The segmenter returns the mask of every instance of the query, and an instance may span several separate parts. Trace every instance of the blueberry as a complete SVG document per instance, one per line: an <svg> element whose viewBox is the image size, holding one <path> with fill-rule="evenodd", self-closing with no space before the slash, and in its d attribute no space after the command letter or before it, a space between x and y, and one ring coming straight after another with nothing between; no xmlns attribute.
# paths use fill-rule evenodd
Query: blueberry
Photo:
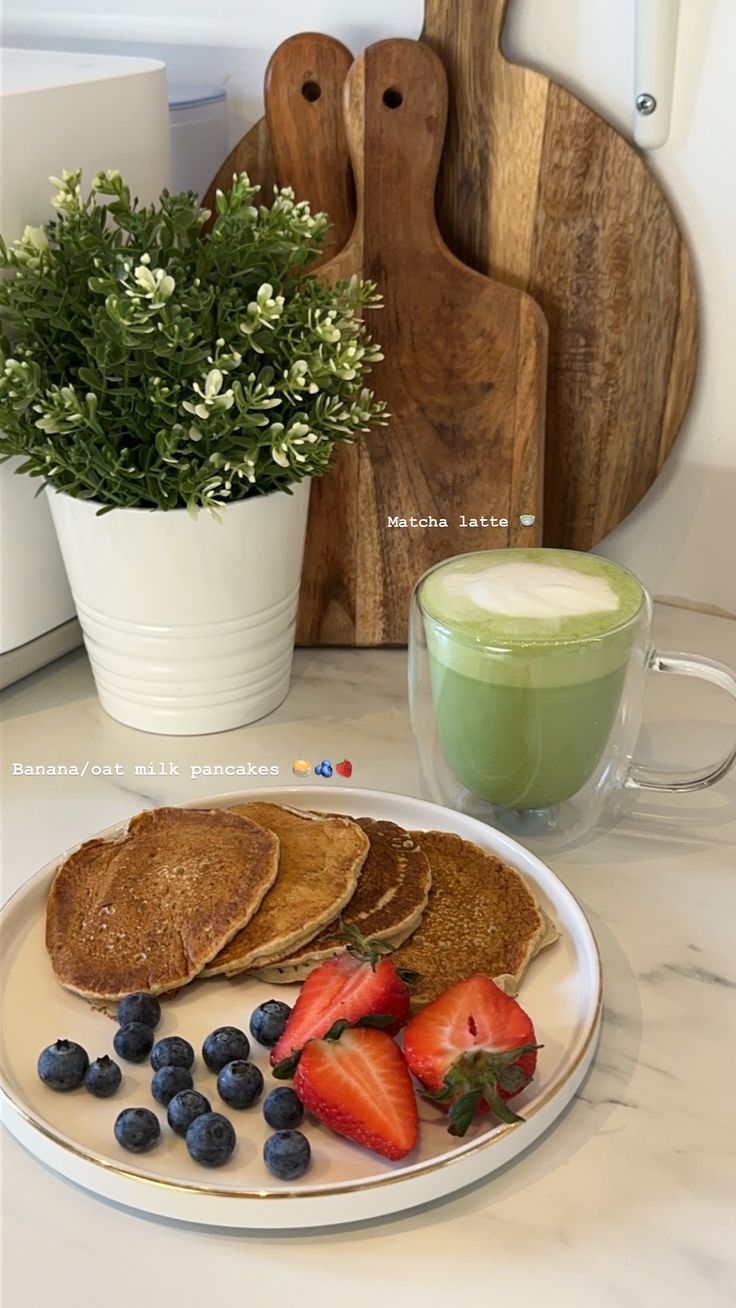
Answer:
<svg viewBox="0 0 736 1308"><path fill-rule="evenodd" d="M120 1026L126 1025L132 1022L142 1023L154 1030L157 1026L161 1017L161 1007L159 1001L153 996L145 992L137 992L126 996L119 1002L117 1010L117 1019Z"/></svg>
<svg viewBox="0 0 736 1308"><path fill-rule="evenodd" d="M169 1036L163 1038L156 1043L152 1050L150 1060L151 1065L156 1072L163 1066L176 1066L189 1069L194 1065L194 1050L189 1042L178 1036Z"/></svg>
<svg viewBox="0 0 736 1308"><path fill-rule="evenodd" d="M321 775L326 778L330 778L333 773L333 768L331 762L325 759L321 764Z"/></svg>
<svg viewBox="0 0 736 1308"><path fill-rule="evenodd" d="M151 1084L152 1097L163 1106L168 1106L172 1098L182 1090L191 1090L193 1085L191 1073L188 1069L175 1065L164 1065L155 1072Z"/></svg>
<svg viewBox="0 0 736 1308"><path fill-rule="evenodd" d="M151 1147L158 1139L160 1135L160 1124L155 1114L147 1108L126 1108L117 1117L114 1128L115 1138L122 1147L133 1152L140 1153Z"/></svg>
<svg viewBox="0 0 736 1308"><path fill-rule="evenodd" d="M168 1105L167 1118L170 1127L179 1135L185 1137L190 1124L199 1116L211 1112L211 1105L204 1095L194 1089L184 1089L175 1094Z"/></svg>
<svg viewBox="0 0 736 1308"><path fill-rule="evenodd" d="M308 1139L298 1130L278 1130L266 1140L263 1151L264 1160L269 1171L279 1179L289 1181L300 1177L308 1168L311 1157L311 1151Z"/></svg>
<svg viewBox="0 0 736 1308"><path fill-rule="evenodd" d="M263 1104L263 1114L267 1124L277 1130L290 1129L298 1127L304 1117L304 1108L295 1091L290 1087L281 1086L270 1091Z"/></svg>
<svg viewBox="0 0 736 1308"><path fill-rule="evenodd" d="M323 775L322 774L322 763L314 766L314 773L319 776Z"/></svg>
<svg viewBox="0 0 736 1308"><path fill-rule="evenodd" d="M120 1086L122 1079L122 1074L119 1066L108 1055L104 1055L90 1064L86 1074L85 1081L86 1087L95 1097L106 1098L111 1096Z"/></svg>
<svg viewBox="0 0 736 1308"><path fill-rule="evenodd" d="M217 1079L217 1088L222 1099L231 1107L241 1109L250 1107L256 1102L263 1090L264 1080L261 1071L253 1064L240 1059L227 1064L220 1072Z"/></svg>
<svg viewBox="0 0 736 1308"><path fill-rule="evenodd" d="M78 1087L84 1080L89 1064L88 1056L85 1050L75 1042L64 1039L58 1039L55 1043L42 1051L37 1064L38 1075L44 1084L55 1091L67 1091Z"/></svg>
<svg viewBox="0 0 736 1308"><path fill-rule="evenodd" d="M190 1156L197 1162L206 1166L220 1166L228 1160L233 1152L236 1142L235 1132L230 1122L221 1113L209 1112L196 1117L186 1132L186 1143Z"/></svg>
<svg viewBox="0 0 736 1308"><path fill-rule="evenodd" d="M274 1000L268 1000L255 1009L250 1020L250 1031L255 1040L267 1047L271 1047L275 1045L282 1035L291 1012L290 1006L282 1001Z"/></svg>
<svg viewBox="0 0 736 1308"><path fill-rule="evenodd" d="M132 1022L119 1028L113 1038L114 1049L119 1056L127 1061L138 1063L144 1061L151 1050L154 1043L154 1037L152 1029L141 1022Z"/></svg>
<svg viewBox="0 0 736 1308"><path fill-rule="evenodd" d="M232 1026L225 1026L216 1029L207 1036L202 1047L202 1054L205 1064L211 1071L218 1072L229 1063L235 1060L244 1060L248 1058L250 1051L250 1044L244 1032Z"/></svg>

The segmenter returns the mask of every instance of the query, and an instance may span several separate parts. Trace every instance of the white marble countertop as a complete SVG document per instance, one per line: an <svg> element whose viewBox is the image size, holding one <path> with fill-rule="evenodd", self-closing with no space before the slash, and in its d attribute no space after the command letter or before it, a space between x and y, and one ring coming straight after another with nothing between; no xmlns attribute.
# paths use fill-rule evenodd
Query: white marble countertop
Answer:
<svg viewBox="0 0 736 1308"><path fill-rule="evenodd" d="M178 1304L291 1302L307 1308L350 1302L353 1308L394 1299L404 1308L474 1302L552 1308L648 1308L654 1304L725 1308L736 1299L736 1139L733 1120L736 1026L736 778L732 774L713 790L679 797L642 797L617 829L582 847L548 860L587 910L602 953L606 1001L600 1052L580 1093L558 1125L509 1168L449 1200L377 1223L294 1235L220 1233L145 1219L97 1200L46 1170L3 1133L3 1302L10 1308L33 1302L65 1308L82 1301L120 1308L136 1301ZM351 784L420 794L407 716L403 651L298 651L292 693L281 708L259 724L223 735L184 739L143 735L112 722L98 707L84 655L71 655L5 692L3 756L3 898L58 852L146 805L182 800L251 784L247 779L190 774L190 768L247 762L279 767L279 776L254 776L252 785L291 784L294 757L349 757L355 766ZM648 696L642 754L652 762L700 764L725 752L736 722L724 693L695 682L659 677ZM688 649L736 665L736 622L660 606L654 633L661 648ZM13 776L13 764L86 763L86 776ZM156 775L134 776L133 766L153 763ZM91 768L117 765L119 775L92 775Z"/></svg>

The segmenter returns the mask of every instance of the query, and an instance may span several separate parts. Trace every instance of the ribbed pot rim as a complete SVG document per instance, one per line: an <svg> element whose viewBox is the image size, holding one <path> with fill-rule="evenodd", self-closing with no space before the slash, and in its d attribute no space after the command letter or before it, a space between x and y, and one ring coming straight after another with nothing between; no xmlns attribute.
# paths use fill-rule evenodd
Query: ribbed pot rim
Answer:
<svg viewBox="0 0 736 1308"><path fill-rule="evenodd" d="M114 506L89 498L74 496L59 490L47 483L44 488L48 497L55 495L65 501L98 509L106 509L110 512L140 515L157 515L163 517L191 516L187 508L170 509L166 510L134 506ZM247 498L216 506L218 514L224 510L233 510L279 497L287 497L287 490L297 492L302 485L309 482L311 478L304 478L300 483L289 483L289 487L269 492L264 495L253 495ZM203 508L198 508L198 516L209 511Z"/></svg>

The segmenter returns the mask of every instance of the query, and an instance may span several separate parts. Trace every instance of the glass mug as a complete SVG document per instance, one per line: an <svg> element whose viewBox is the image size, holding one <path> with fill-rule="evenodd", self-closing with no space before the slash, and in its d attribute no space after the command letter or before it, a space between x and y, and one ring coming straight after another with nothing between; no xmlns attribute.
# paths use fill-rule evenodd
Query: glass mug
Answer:
<svg viewBox="0 0 736 1308"><path fill-rule="evenodd" d="M457 556L432 567L415 585L411 603L409 643L409 695L411 719L425 790L433 800L475 816L525 841L559 849L579 842L597 826L604 811L616 813L627 790L690 791L713 785L736 762L736 747L719 763L705 770L660 773L637 764L633 757L640 726L646 674L652 671L701 677L736 695L736 677L727 667L702 657L656 651L650 644L651 600L643 585L626 569L596 555L553 549L515 549Z"/></svg>

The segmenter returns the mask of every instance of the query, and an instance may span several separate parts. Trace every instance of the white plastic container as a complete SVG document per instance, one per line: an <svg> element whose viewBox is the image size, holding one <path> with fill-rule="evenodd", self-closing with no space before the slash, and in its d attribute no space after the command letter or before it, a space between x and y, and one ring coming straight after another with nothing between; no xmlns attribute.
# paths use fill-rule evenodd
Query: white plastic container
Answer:
<svg viewBox="0 0 736 1308"><path fill-rule="evenodd" d="M229 152L226 92L219 87L200 87L174 84L169 86L169 107L172 159L172 187L174 191L192 190L202 199L215 175Z"/></svg>
<svg viewBox="0 0 736 1308"><path fill-rule="evenodd" d="M7 242L20 237L26 224L40 225L57 216L51 202L54 190L48 175L60 175L63 168L83 170L83 185L88 186L98 169L118 168L142 203L151 203L172 180L165 66L158 60L35 49L7 48L0 50L0 231ZM38 482L14 473L20 458L0 466L0 683L6 686L81 644L81 637L45 499L35 498Z"/></svg>
<svg viewBox="0 0 736 1308"><path fill-rule="evenodd" d="M220 522L204 511L194 519L184 510L166 511L121 507L97 517L98 505L47 489L48 500L102 706L115 719L137 729L168 735L196 735L232 729L262 717L282 703L289 689L310 486L306 479L289 494L280 492L235 503L224 509Z"/></svg>

